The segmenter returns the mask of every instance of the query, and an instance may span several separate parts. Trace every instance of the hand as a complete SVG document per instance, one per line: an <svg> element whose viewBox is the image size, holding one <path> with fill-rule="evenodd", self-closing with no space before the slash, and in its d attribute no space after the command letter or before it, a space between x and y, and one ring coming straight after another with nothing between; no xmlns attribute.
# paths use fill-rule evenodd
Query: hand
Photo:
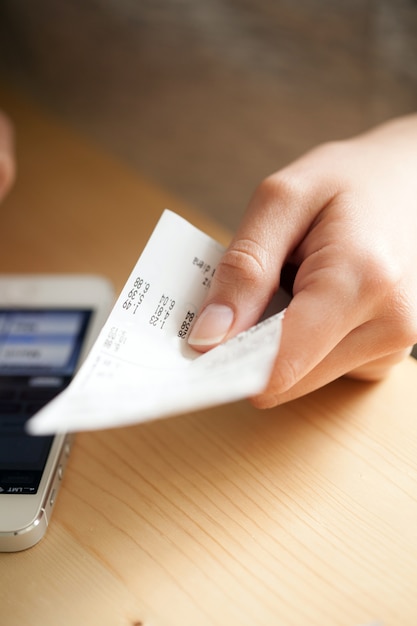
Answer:
<svg viewBox="0 0 417 626"><path fill-rule="evenodd" d="M12 125L6 116L0 111L0 201L2 200L13 183L15 176L14 145Z"/></svg>
<svg viewBox="0 0 417 626"><path fill-rule="evenodd" d="M417 339L417 114L389 122L353 139L325 144L311 151L287 167L265 179L256 191L240 226L218 267L210 290L189 339L189 343L197 350L205 351L256 323L279 285L282 268L290 262L297 268L293 287L293 298L285 314L280 350L267 389L252 402L260 408L271 407L309 392L344 374L368 380L377 380L384 376L393 364L405 357Z"/></svg>

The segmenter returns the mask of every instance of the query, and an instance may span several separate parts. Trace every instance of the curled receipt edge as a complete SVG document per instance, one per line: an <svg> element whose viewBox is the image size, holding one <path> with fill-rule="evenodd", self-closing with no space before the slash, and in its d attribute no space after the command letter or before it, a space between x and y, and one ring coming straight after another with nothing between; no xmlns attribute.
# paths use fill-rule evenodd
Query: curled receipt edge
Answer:
<svg viewBox="0 0 417 626"><path fill-rule="evenodd" d="M253 327L202 355L188 346L187 337L208 289L224 247L172 211L165 210L127 281L93 347L70 385L32 418L27 425L28 433L40 435L61 432L89 430L123 426L174 415L243 399L260 393L267 385L279 348L284 310L268 317ZM277 308L285 308L289 298L282 293L278 298Z"/></svg>

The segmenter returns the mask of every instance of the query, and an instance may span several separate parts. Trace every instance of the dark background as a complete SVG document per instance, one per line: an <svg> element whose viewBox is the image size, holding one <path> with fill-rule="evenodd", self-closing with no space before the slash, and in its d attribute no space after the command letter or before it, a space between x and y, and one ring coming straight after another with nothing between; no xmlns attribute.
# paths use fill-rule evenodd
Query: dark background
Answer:
<svg viewBox="0 0 417 626"><path fill-rule="evenodd" d="M350 136L386 118L417 110L417 1L411 0L198 0L0 0L0 77L7 77L53 111L140 170L144 175L234 229L254 188L260 180L320 141Z"/></svg>

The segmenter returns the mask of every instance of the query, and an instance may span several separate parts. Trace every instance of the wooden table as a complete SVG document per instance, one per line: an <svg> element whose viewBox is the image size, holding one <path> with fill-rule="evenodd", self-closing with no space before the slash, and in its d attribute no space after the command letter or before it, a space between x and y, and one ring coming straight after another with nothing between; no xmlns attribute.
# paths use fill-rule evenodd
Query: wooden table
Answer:
<svg viewBox="0 0 417 626"><path fill-rule="evenodd" d="M78 435L49 530L40 544L25 552L0 555L0 622L2 626L235 626L356 626L376 623L386 626L415 626L417 619L417 363L410 359L397 367L383 383L371 385L342 379L315 393L274 410L259 412L244 402L138 426ZM119 291L165 206L169 206L217 238L227 239L224 231L164 192L15 95L0 92L0 103L15 120L18 130L19 179L15 189L0 208L0 267L2 272L99 272L109 277Z"/></svg>

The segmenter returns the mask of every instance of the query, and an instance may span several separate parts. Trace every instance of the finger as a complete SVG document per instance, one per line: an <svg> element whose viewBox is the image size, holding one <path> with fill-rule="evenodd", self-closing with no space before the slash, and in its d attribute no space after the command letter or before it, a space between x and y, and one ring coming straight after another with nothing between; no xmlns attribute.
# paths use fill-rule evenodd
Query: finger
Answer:
<svg viewBox="0 0 417 626"><path fill-rule="evenodd" d="M396 352L374 359L348 372L348 376L354 379L368 381L376 381L380 380L386 376L395 364L396 365L401 362L411 354L413 347L408 347L408 348L396 351Z"/></svg>
<svg viewBox="0 0 417 626"><path fill-rule="evenodd" d="M310 163L310 156L306 156L279 173L268 178L260 185L250 203L247 212L239 229L218 265L210 290L190 335L189 342L196 349L204 351L248 328L258 321L279 285L281 269L286 260L305 235L314 217L329 200L332 194L331 186L319 180Z"/></svg>
<svg viewBox="0 0 417 626"><path fill-rule="evenodd" d="M295 384L285 391L278 391L275 385L269 385L265 391L252 399L252 403L258 408L264 409L273 407L298 398L318 389L344 375L354 379L366 382L376 382L384 378L393 367L409 356L410 349L399 350L389 354L382 355L375 359L373 351L369 346L368 329L362 328L354 331L346 337L314 368L304 377Z"/></svg>
<svg viewBox="0 0 417 626"><path fill-rule="evenodd" d="M346 293L350 293L345 286L336 280L334 272L330 269L326 268L310 275L308 284L294 296L288 307L284 318L280 349L273 371L267 395L279 396L293 388L324 361L352 330L363 322L363 310L350 310L346 305ZM346 356L341 361L343 373L346 372ZM329 375L324 368L325 377ZM330 378L335 373L333 369Z"/></svg>
<svg viewBox="0 0 417 626"><path fill-rule="evenodd" d="M0 112L0 202L14 181L15 175L14 144L12 127L8 119L4 114Z"/></svg>
<svg viewBox="0 0 417 626"><path fill-rule="evenodd" d="M344 368L340 367L342 352L342 347L336 350L327 357L321 364L298 383L286 391L281 393L269 393L269 390L251 399L252 403L256 408L263 409L272 408L279 405L296 399L314 391L324 386L345 375ZM408 351L400 351L389 357L382 357L372 362L371 370L368 365L358 368L361 374L357 376L349 373L347 377L364 382L377 382L387 376L393 367L406 358Z"/></svg>

